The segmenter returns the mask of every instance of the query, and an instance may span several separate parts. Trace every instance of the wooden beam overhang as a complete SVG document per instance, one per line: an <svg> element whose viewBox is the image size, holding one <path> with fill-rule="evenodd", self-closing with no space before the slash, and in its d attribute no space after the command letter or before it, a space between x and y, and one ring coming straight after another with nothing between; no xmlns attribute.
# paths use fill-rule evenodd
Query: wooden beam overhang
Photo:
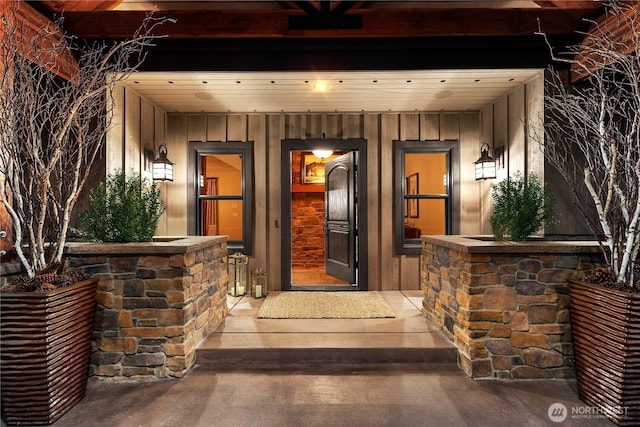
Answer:
<svg viewBox="0 0 640 427"><path fill-rule="evenodd" d="M579 54L575 57L575 61L584 64L589 64L586 70L582 67L575 63L571 65L570 80L571 83L575 83L588 76L589 74L597 69L594 64L606 65L606 59L599 58L593 47L599 38L606 38L617 49L618 53L625 55L634 52L640 55L640 2L629 3L621 16L611 13L607 13L594 22L584 39Z"/></svg>
<svg viewBox="0 0 640 427"><path fill-rule="evenodd" d="M305 38L338 37L343 38L461 36L514 36L531 35L538 31L538 21L542 26L542 30L548 35L567 34L579 26L585 16L585 10L580 8L501 9L481 8L451 9L381 9L349 8L339 16L360 16L362 20L362 29L292 29L289 24L290 16L305 16L301 9L263 10L165 10L157 13L178 20L175 24L161 28L171 38L207 39L226 38ZM146 11L115 11L65 12L65 28L71 33L81 38L97 38L104 39L129 37L144 18Z"/></svg>
<svg viewBox="0 0 640 427"><path fill-rule="evenodd" d="M545 68L550 62L549 50L542 37L532 35L520 37L474 37L372 38L350 39L348 43L341 39L316 38L264 39L164 39L158 40L141 67L141 71L277 71L338 70L400 70L497 68ZM566 38L551 37L552 43L559 45L569 44Z"/></svg>
<svg viewBox="0 0 640 427"><path fill-rule="evenodd" d="M47 8L57 13L69 12L105 10L110 10L122 3L122 0L39 0L40 3Z"/></svg>
<svg viewBox="0 0 640 427"><path fill-rule="evenodd" d="M71 80L78 70L78 63L67 45L60 29L51 21L42 15L26 3L22 1L17 4L11 1L2 0L2 16L8 20L15 16L15 33L13 37L20 41L19 53L40 66L44 67L57 75L67 80Z"/></svg>

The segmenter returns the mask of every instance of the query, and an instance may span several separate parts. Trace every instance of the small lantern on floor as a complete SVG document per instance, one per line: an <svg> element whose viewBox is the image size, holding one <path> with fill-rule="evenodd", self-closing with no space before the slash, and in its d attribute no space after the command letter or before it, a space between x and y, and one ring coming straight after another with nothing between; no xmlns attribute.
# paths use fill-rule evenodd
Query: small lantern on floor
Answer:
<svg viewBox="0 0 640 427"><path fill-rule="evenodd" d="M257 268L259 269L254 270L252 277L251 291L251 295L255 298L261 298L265 297L267 290L267 273L262 270L262 268Z"/></svg>
<svg viewBox="0 0 640 427"><path fill-rule="evenodd" d="M229 255L228 260L229 291L228 293L233 296L240 296L245 295L247 287L247 279L248 257L240 252L236 252L235 254Z"/></svg>

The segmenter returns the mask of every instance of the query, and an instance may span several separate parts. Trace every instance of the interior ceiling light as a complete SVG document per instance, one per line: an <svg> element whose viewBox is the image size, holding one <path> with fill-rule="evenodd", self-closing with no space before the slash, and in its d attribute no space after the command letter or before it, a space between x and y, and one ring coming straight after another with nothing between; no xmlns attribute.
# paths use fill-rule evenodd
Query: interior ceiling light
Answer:
<svg viewBox="0 0 640 427"><path fill-rule="evenodd" d="M332 150L328 150L318 149L316 150L312 150L312 154L317 157L321 159L325 159L329 157L333 154L333 151Z"/></svg>

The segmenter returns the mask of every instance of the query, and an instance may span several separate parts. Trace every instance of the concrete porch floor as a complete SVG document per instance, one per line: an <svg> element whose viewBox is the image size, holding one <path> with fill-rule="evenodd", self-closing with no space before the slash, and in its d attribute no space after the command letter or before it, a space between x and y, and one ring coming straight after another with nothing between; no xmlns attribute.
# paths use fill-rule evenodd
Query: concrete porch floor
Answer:
<svg viewBox="0 0 640 427"><path fill-rule="evenodd" d="M264 299L255 299L249 296L237 298L228 296L229 314L225 320L199 347L196 354L196 360L199 365L209 365L233 369L238 364L246 368L248 364L259 367L265 364L350 363L457 363L457 351L455 346L420 314L422 299L420 291L410 291L379 292L396 314L396 318L365 319L257 319L258 310Z"/></svg>
<svg viewBox="0 0 640 427"><path fill-rule="evenodd" d="M230 315L215 333L200 346L197 367L185 378L142 383L107 383L90 379L86 398L59 420L54 426L107 426L111 427L158 426L221 426L347 426L351 427L368 426L472 426L476 427L527 426L613 426L608 420L592 415L584 415L590 408L577 397L575 380L477 381L467 378L453 362L387 363L362 363L331 358L299 364L308 348L364 348L363 355L381 346L379 339L391 346L412 348L419 345L447 350L450 345L419 313L420 295L418 291L382 293L397 314L396 319L381 319L324 321L257 320L255 316L260 302L249 297L229 299ZM259 348L299 348L303 352L278 363L259 357L248 364L237 359L238 354ZM550 405L562 403L569 411L566 420L560 423L552 422L548 414ZM215 349L227 351L226 356L211 359L207 352Z"/></svg>

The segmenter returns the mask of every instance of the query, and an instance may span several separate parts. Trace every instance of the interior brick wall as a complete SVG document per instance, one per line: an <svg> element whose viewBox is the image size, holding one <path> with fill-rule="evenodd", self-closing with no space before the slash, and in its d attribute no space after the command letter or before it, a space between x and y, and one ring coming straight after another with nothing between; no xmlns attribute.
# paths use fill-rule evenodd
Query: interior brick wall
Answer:
<svg viewBox="0 0 640 427"><path fill-rule="evenodd" d="M314 193L299 192L293 193L292 200L292 268L319 269L324 268L324 222L325 216L324 193Z"/></svg>
<svg viewBox="0 0 640 427"><path fill-rule="evenodd" d="M324 269L324 221L325 217L324 192L293 192L291 208L292 212L292 269ZM292 154L291 168L292 185L302 185L302 152L295 150Z"/></svg>

